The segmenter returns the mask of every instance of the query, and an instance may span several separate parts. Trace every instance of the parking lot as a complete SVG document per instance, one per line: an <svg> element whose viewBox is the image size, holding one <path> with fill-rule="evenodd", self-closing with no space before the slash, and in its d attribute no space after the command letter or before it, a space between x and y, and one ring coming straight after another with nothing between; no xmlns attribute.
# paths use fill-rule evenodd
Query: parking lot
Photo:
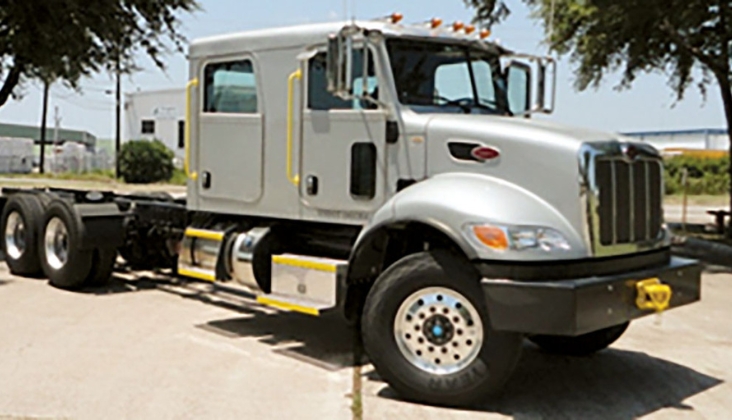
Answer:
<svg viewBox="0 0 732 420"><path fill-rule="evenodd" d="M401 401L366 364L355 363L353 334L336 316L319 319L261 308L245 297L228 290L201 283L179 283L164 276L119 274L109 287L74 294L49 287L44 280L22 279L9 275L3 263L0 270L0 419L202 419L281 418L351 419L354 393L361 396L363 418L447 419L482 418L694 418L720 419L732 417L732 273L706 272L701 303L636 322L612 349L584 359L545 355L527 343L520 364L503 397L487 401L484 405L460 410L432 407Z"/></svg>

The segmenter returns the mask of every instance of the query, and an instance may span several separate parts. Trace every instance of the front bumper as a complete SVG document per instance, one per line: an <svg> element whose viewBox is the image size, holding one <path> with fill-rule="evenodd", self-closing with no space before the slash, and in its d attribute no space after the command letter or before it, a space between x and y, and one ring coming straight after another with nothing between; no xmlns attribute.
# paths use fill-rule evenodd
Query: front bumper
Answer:
<svg viewBox="0 0 732 420"><path fill-rule="evenodd" d="M695 261L674 257L664 265L618 274L566 280L535 282L485 278L481 282L492 326L495 330L537 334L575 336L616 325L654 313L654 310L641 310L636 306L637 292L636 283L654 277L672 288L672 296L667 309L679 307L699 300L701 288L701 266Z"/></svg>

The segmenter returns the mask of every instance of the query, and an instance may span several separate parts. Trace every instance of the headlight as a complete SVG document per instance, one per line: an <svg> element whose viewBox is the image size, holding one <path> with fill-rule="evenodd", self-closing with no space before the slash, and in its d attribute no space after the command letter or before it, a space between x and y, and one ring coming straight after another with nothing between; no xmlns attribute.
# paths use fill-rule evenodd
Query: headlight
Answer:
<svg viewBox="0 0 732 420"><path fill-rule="evenodd" d="M560 233L552 228L537 226L516 226L485 224L471 224L467 226L467 233L472 239L477 240L480 244L497 251L515 250L519 251L533 249L539 249L547 252L568 251L572 248L566 238Z"/></svg>

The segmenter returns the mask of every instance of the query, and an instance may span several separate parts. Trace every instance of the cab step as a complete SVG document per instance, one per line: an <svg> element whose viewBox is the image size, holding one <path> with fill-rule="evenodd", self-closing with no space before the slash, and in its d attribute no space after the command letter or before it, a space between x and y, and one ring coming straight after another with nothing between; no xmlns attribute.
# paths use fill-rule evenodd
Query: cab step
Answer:
<svg viewBox="0 0 732 420"><path fill-rule="evenodd" d="M272 293L273 294L261 295L256 298L257 303L284 311L301 313L314 316L320 316L323 311L332 308L332 305L325 303L299 298L291 296Z"/></svg>

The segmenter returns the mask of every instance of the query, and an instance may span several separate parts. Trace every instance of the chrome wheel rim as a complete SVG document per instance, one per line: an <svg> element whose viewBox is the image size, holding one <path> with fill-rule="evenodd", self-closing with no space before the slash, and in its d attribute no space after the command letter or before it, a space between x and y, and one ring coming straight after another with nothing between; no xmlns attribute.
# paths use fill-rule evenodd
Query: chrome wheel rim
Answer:
<svg viewBox="0 0 732 420"><path fill-rule="evenodd" d="M418 291L409 296L401 305L394 321L394 332L396 343L403 356L413 365L422 370L433 374L446 375L462 370L476 359L482 347L483 341L483 327L481 318L475 307L466 297L451 289L440 287L430 287Z"/></svg>
<svg viewBox="0 0 732 420"><path fill-rule="evenodd" d="M17 260L22 256L26 249L25 232L25 225L23 219L19 213L14 211L9 214L6 222L5 233L5 248L8 255L10 257Z"/></svg>
<svg viewBox="0 0 732 420"><path fill-rule="evenodd" d="M46 226L44 244L46 260L49 266L56 270L61 269L66 263L68 259L69 243L69 238L68 231L63 221L59 217L55 217L50 220Z"/></svg>

